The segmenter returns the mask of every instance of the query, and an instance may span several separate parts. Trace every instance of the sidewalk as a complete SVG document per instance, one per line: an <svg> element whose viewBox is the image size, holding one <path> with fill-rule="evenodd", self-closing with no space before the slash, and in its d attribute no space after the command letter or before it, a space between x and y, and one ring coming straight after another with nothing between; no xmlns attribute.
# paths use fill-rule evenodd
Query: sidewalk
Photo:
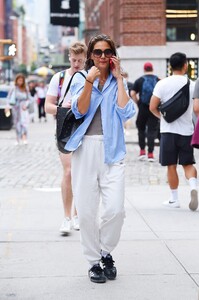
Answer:
<svg viewBox="0 0 199 300"><path fill-rule="evenodd" d="M51 119L46 123L40 123L31 124L29 145L17 148L13 145L14 132L0 132L0 238L0 300L14 299L19 300L87 300L95 299L134 300L198 300L199 280L199 211L192 212L188 209L189 197L189 189L181 173L180 195L181 209L170 209L162 206L162 202L167 200L169 194L166 179L166 169L159 166L158 162L152 163L137 161L138 147L136 143L137 133L135 129L130 129L130 135L126 137L127 144L126 171L126 217L119 245L113 253L118 271L117 279L100 285L90 282L87 275L87 264L82 254L82 250L79 241L79 232L73 231L70 236L59 236L59 228L63 217L63 213L60 190L61 168L53 138L54 124ZM156 158L160 148L156 147Z"/></svg>

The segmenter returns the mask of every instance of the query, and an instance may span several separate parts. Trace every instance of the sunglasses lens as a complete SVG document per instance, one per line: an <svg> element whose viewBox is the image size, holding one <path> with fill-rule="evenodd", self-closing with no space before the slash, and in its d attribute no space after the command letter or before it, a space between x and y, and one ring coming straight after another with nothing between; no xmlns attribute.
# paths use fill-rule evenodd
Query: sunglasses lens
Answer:
<svg viewBox="0 0 199 300"><path fill-rule="evenodd" d="M113 51L110 49L105 49L104 54L107 58L111 58L113 54Z"/></svg>
<svg viewBox="0 0 199 300"><path fill-rule="evenodd" d="M101 54L104 53L105 57L109 58L112 57L113 53L112 49L106 49L103 51L100 49L94 49L93 51L93 55L98 58L99 58L103 55Z"/></svg>
<svg viewBox="0 0 199 300"><path fill-rule="evenodd" d="M100 49L94 49L93 51L93 55L96 57L101 57L102 55L102 50Z"/></svg>

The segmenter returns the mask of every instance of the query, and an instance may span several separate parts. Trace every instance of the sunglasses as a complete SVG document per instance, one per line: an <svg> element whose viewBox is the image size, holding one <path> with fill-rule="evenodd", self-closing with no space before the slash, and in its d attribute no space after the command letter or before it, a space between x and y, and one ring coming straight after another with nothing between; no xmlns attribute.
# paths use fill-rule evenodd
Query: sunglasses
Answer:
<svg viewBox="0 0 199 300"><path fill-rule="evenodd" d="M113 52L112 49L106 49L103 51L100 49L94 49L93 52L92 51L94 57L99 58L101 57L104 52L105 57L110 58L113 56Z"/></svg>

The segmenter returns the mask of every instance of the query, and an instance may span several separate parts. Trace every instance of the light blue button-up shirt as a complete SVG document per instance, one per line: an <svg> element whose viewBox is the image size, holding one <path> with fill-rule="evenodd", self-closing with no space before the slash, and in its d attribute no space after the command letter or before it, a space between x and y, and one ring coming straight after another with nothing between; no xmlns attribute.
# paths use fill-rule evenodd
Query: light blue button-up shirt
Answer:
<svg viewBox="0 0 199 300"><path fill-rule="evenodd" d="M90 106L86 114L82 115L78 110L77 104L79 96L82 92L85 83L85 79L82 75L77 73L74 77L71 85L70 90L72 97L72 110L77 120L78 119L84 116L84 121L78 128L70 138L65 147L65 149L71 151L75 151L81 144L84 136L94 116L99 105L101 109L101 113L103 136L104 143L105 161L106 164L111 164L119 161L123 159L126 153L124 134L123 123L133 116L135 113L135 109L134 104L132 99L130 98L128 102L124 108L119 107L117 103L118 91L117 81L114 76L110 73L107 79L102 91L98 89L99 80L98 78L94 81L91 96ZM128 92L126 81L124 81L125 88L128 94ZM87 75L86 71L83 71L84 74Z"/></svg>

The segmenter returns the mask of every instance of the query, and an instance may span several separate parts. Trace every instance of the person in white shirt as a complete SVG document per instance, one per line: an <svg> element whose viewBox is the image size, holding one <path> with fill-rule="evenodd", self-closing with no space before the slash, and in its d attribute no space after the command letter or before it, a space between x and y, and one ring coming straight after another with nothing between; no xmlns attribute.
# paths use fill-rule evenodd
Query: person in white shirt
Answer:
<svg viewBox="0 0 199 300"><path fill-rule="evenodd" d="M193 95L194 83L190 80L190 95L189 106L185 113L171 123L166 122L158 109L159 105L167 101L187 83L187 78L186 74L188 69L188 65L186 56L184 53L176 52L170 58L170 63L173 73L172 75L159 81L154 88L153 95L150 102L150 111L156 116L160 118L160 131L161 135L160 142L160 162L162 166L167 166L167 175L171 193L171 198L163 204L175 208L180 207L180 203L178 197L178 191L179 179L177 171L177 164L182 165L187 180L190 186L190 193L191 199L188 207L193 211L197 209L198 205L197 176L197 170L193 165L195 161L193 153L193 149L191 146L191 138L194 130L192 118L193 108Z"/></svg>
<svg viewBox="0 0 199 300"><path fill-rule="evenodd" d="M74 73L78 71L83 69L86 59L87 48L85 44L81 42L74 42L69 49L69 54L70 68L66 69L64 73L65 74L63 84L60 91L60 77L61 73L59 72L54 75L51 80L48 88L46 100L45 104L45 108L46 112L55 116L57 112L57 104L58 98L62 100L71 77ZM71 233L72 225L75 230L79 230L79 224L76 209L74 209L74 214L72 214L72 199L71 174L71 154L66 154L59 152L60 159L63 167L63 176L61 186L62 196L64 211L64 219L61 225L60 230L60 234L67 234ZM71 95L69 90L65 97L62 107L71 107Z"/></svg>

